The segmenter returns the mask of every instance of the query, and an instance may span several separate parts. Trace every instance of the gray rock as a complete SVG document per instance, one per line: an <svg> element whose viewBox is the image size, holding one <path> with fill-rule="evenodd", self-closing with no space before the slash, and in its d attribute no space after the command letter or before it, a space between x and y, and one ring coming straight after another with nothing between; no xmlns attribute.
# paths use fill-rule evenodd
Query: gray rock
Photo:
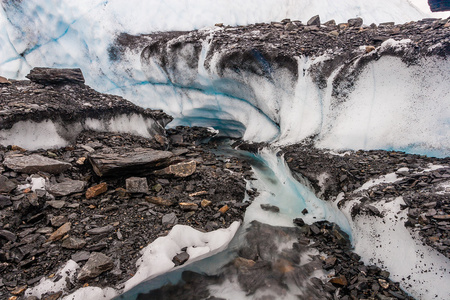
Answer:
<svg viewBox="0 0 450 300"><path fill-rule="evenodd" d="M131 177L126 179L126 190L130 193L147 193L148 191L148 186L147 179L144 177Z"/></svg>
<svg viewBox="0 0 450 300"><path fill-rule="evenodd" d="M169 225L174 225L178 223L178 219L175 213L171 213L164 215L162 218L162 225L171 226Z"/></svg>
<svg viewBox="0 0 450 300"><path fill-rule="evenodd" d="M363 24L363 19L359 17L357 18L353 18L348 20L349 27L361 27Z"/></svg>
<svg viewBox="0 0 450 300"><path fill-rule="evenodd" d="M54 200L50 201L46 201L46 204L56 209L60 209L65 206L66 202L61 200Z"/></svg>
<svg viewBox="0 0 450 300"><path fill-rule="evenodd" d="M188 253L186 252L182 252L173 257L172 261L175 265L176 266L183 265L189 258L190 257Z"/></svg>
<svg viewBox="0 0 450 300"><path fill-rule="evenodd" d="M261 204L260 206L263 210L272 212L277 213L280 211L279 207L273 205L267 204Z"/></svg>
<svg viewBox="0 0 450 300"><path fill-rule="evenodd" d="M0 192L4 192L8 193L15 189L16 188L16 184L10 180L6 177L2 175L0 175Z"/></svg>
<svg viewBox="0 0 450 300"><path fill-rule="evenodd" d="M63 241L61 246L64 248L71 249L79 249L83 248L86 244L86 243L87 242L82 239L77 238L73 237L69 237Z"/></svg>
<svg viewBox="0 0 450 300"><path fill-rule="evenodd" d="M15 242L17 238L17 236L13 233L7 230L0 230L0 238L2 238L12 242Z"/></svg>
<svg viewBox="0 0 450 300"><path fill-rule="evenodd" d="M90 253L86 251L80 251L78 252L77 252L71 256L71 259L75 261L76 262L85 261L89 259L90 255Z"/></svg>
<svg viewBox="0 0 450 300"><path fill-rule="evenodd" d="M0 196L0 209L3 209L4 208L12 205L12 203L9 196L1 195Z"/></svg>
<svg viewBox="0 0 450 300"><path fill-rule="evenodd" d="M97 252L92 252L89 259L83 267L78 275L78 280L83 281L89 279L95 278L104 272L108 271L114 268L114 264L113 260L109 257L101 253Z"/></svg>
<svg viewBox="0 0 450 300"><path fill-rule="evenodd" d="M114 227L110 225L106 225L108 226L100 227L88 230L87 233L91 235L98 235L112 232L113 230L114 232Z"/></svg>
<svg viewBox="0 0 450 300"><path fill-rule="evenodd" d="M25 76L33 82L44 84L72 83L84 83L85 81L81 69L77 68L71 69L65 69L47 68L37 67L32 69L28 75Z"/></svg>
<svg viewBox="0 0 450 300"><path fill-rule="evenodd" d="M13 170L17 172L28 173L45 172L54 174L58 174L70 168L71 164L53 159L48 158L37 154L33 154L29 156L10 156L6 157L4 161L4 165Z"/></svg>
<svg viewBox="0 0 450 300"><path fill-rule="evenodd" d="M56 216L52 218L51 219L51 225L55 227L59 227L63 225L64 223L68 222L68 218L65 216Z"/></svg>
<svg viewBox="0 0 450 300"><path fill-rule="evenodd" d="M68 180L63 182L51 185L47 188L47 191L56 196L66 196L75 193L83 192L86 186L86 182L77 180Z"/></svg>
<svg viewBox="0 0 450 300"><path fill-rule="evenodd" d="M320 20L320 19L319 15L315 15L317 16L314 16L310 19L308 20L307 25L310 26L319 26L321 25Z"/></svg>

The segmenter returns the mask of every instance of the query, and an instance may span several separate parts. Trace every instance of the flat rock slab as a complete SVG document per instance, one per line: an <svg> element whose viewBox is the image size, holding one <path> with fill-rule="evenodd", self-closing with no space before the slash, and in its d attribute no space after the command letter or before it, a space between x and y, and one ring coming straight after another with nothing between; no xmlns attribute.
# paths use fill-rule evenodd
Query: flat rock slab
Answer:
<svg viewBox="0 0 450 300"><path fill-rule="evenodd" d="M89 156L89 160L95 172L99 176L106 176L123 175L124 173L131 174L135 173L142 174L151 173L155 168L167 165L168 161L173 155L173 153L166 151L162 151L150 149L146 149L133 153L128 153L121 155L113 153L111 154L92 154Z"/></svg>
<svg viewBox="0 0 450 300"><path fill-rule="evenodd" d="M27 173L29 174L39 172L45 172L53 174L58 174L65 171L71 167L70 163L63 162L36 154L28 156L10 156L5 158L3 164L9 168L17 172Z"/></svg>
<svg viewBox="0 0 450 300"><path fill-rule="evenodd" d="M77 68L71 69L59 69L49 68L37 67L32 69L26 77L32 81L43 84L47 84L70 83L84 83L85 81L81 69Z"/></svg>
<svg viewBox="0 0 450 300"><path fill-rule="evenodd" d="M68 180L57 184L51 185L47 187L47 191L56 196L65 196L76 193L83 192L85 187L86 187L86 182L78 180Z"/></svg>
<svg viewBox="0 0 450 300"><path fill-rule="evenodd" d="M15 189L16 188L16 184L10 180L6 177L2 175L0 175L0 192L4 192L8 193Z"/></svg>
<svg viewBox="0 0 450 300"><path fill-rule="evenodd" d="M78 275L78 280L83 281L89 279L94 278L98 276L102 273L113 269L114 265L113 260L109 257L101 253L97 252L93 252L90 256L88 261L83 267Z"/></svg>

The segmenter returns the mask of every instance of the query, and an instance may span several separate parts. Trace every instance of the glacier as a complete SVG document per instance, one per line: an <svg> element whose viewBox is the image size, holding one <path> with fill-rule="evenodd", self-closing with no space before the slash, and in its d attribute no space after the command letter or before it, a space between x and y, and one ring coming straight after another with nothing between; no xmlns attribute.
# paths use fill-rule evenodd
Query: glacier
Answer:
<svg viewBox="0 0 450 300"><path fill-rule="evenodd" d="M450 85L450 61L437 57L425 57L410 66L399 57L382 54L391 51L400 51L411 44L409 40L387 40L373 52L367 53L360 48L355 55L356 60L336 66L327 78L323 86L314 81L314 71L336 58L331 52L315 56L297 56L290 61L293 70L261 60L261 70L271 72L270 79L247 71L237 75L219 64L225 55L210 48L217 32L225 30L213 24L242 25L292 18L306 22L311 16L319 14L323 20L334 19L340 23L354 17L363 17L365 24L393 21L401 23L433 16L423 12L418 1L397 0L369 1L300 1L250 0L238 4L227 0L207 1L154 0L148 1L75 1L37 0L33 1L3 1L0 13L0 75L21 80L34 66L65 67L80 67L86 75L86 83L98 90L121 95L141 106L163 110L176 118L170 125L191 125L211 126L225 136L239 137L256 142L270 142L278 147L312 138L318 147L336 150L359 149L374 149L397 150L441 157L450 156ZM119 58L114 51L114 45L123 33L138 35L166 31L181 31L198 29L204 34L199 53L187 44L178 53L164 53L171 58L169 66L162 64L161 56L143 52L138 48L129 48ZM331 218L349 231L353 230L357 249L364 253L366 261L371 257L385 259L384 254L372 253L365 247L371 234L363 229L369 221L371 228L382 231L371 219L356 220L355 225L338 215L333 214ZM336 79L342 75L349 75L359 62L377 55L381 56L362 66L352 88L343 102L334 91ZM264 153L264 157L280 175L290 178L279 165L284 163L272 154ZM399 278L411 270L402 268L412 261L400 265L393 275ZM38 136L43 132L22 130L24 141L29 141L31 136ZM336 211L333 203L319 212L325 220L328 213ZM249 210L248 219L264 217L263 212ZM263 195L258 201L269 201L271 196L268 190ZM111 127L121 132L122 127L110 124L97 127ZM2 135L10 144L9 132ZM49 140L54 146L64 141ZM104 292L111 297L116 293L109 290ZM399 199L389 205L397 206L401 203ZM395 262L387 261L391 268L395 269ZM419 289L415 294L422 295L427 293ZM267 182L259 186L262 190L268 186ZM408 240L411 247L421 247ZM308 199L314 197L302 190ZM430 276L426 281L432 283L434 278ZM182 34L177 41L184 42Z"/></svg>

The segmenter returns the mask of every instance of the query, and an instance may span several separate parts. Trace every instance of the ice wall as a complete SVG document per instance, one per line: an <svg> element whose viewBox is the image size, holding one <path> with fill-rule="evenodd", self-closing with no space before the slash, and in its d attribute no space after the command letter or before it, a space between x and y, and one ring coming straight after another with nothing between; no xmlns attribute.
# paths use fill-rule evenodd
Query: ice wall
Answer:
<svg viewBox="0 0 450 300"><path fill-rule="evenodd" d="M427 16L407 0L390 0L374 1L352 0L337 1L331 0L305 0L301 1L283 0L248 0L239 2L228 0L151 0L147 1L131 0L93 0L65 1L53 0L19 1L6 0L2 2L0 12L0 75L11 78L23 78L32 67L40 66L55 67L79 67L83 70L88 84L104 92L131 79L124 73L116 74L110 70L110 61L106 50L117 34L124 32L131 34L151 33L156 31L189 30L197 29L220 23L231 25L243 25L259 22L268 22L289 18L301 20L305 22L313 15L320 14L323 20L334 19L338 22L344 22L351 17L362 16L367 23L391 21L402 23Z"/></svg>

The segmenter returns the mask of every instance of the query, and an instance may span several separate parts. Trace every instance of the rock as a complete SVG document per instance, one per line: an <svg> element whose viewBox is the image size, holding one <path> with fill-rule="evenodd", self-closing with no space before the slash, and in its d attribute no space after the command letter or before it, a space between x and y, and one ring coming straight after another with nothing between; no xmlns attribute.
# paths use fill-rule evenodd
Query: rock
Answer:
<svg viewBox="0 0 450 300"><path fill-rule="evenodd" d="M339 36L339 32L334 30L330 32L329 31L329 35L336 37Z"/></svg>
<svg viewBox="0 0 450 300"><path fill-rule="evenodd" d="M334 267L335 264L337 259L335 258L337 257L331 256L327 258L326 258L324 262L325 263L323 267L326 270L328 270Z"/></svg>
<svg viewBox="0 0 450 300"><path fill-rule="evenodd" d="M178 223L178 219L175 213L171 213L164 215L162 218L162 225L169 226L174 225Z"/></svg>
<svg viewBox="0 0 450 300"><path fill-rule="evenodd" d="M76 193L83 192L86 186L86 182L78 180L70 180L70 179L63 182L51 185L47 187L47 191L56 196L65 196Z"/></svg>
<svg viewBox="0 0 450 300"><path fill-rule="evenodd" d="M330 282L337 285L343 286L347 286L348 284L346 277L343 275L339 275L341 276L335 277L329 280L329 282Z"/></svg>
<svg viewBox="0 0 450 300"><path fill-rule="evenodd" d="M133 153L127 152L125 155L121 155L114 153L109 153L105 154L99 153L89 155L89 160L95 172L99 176L105 176L122 175L131 173L148 174L152 172L157 167L167 165L170 158L174 155L170 152L150 149L146 149Z"/></svg>
<svg viewBox="0 0 450 300"><path fill-rule="evenodd" d="M450 220L450 214L446 214L444 215L435 215L434 214L433 219L440 220Z"/></svg>
<svg viewBox="0 0 450 300"><path fill-rule="evenodd" d="M263 210L272 212L277 213L280 211L279 207L273 205L267 204L260 204L261 209L263 209Z"/></svg>
<svg viewBox="0 0 450 300"><path fill-rule="evenodd" d="M80 281L84 281L88 279L92 279L95 278L104 272L108 271L114 268L113 260L109 257L101 253L97 252L92 252L89 259L78 274L77 279Z"/></svg>
<svg viewBox="0 0 450 300"><path fill-rule="evenodd" d="M361 27L363 24L363 19L359 17L355 18L353 18L348 20L349 27Z"/></svg>
<svg viewBox="0 0 450 300"><path fill-rule="evenodd" d="M64 207L66 203L65 201L59 200L53 200L51 201L46 201L46 204L56 209L60 209Z"/></svg>
<svg viewBox="0 0 450 300"><path fill-rule="evenodd" d="M60 299L63 293L62 291L58 291L60 292L52 293L41 298L41 300L56 300Z"/></svg>
<svg viewBox="0 0 450 300"><path fill-rule="evenodd" d="M219 211L221 214L225 214L229 209L229 206L227 205L225 205L223 206L219 209Z"/></svg>
<svg viewBox="0 0 450 300"><path fill-rule="evenodd" d="M183 162L173 165L171 165L161 170L158 170L154 172L155 175L160 176L165 176L182 177L187 177L193 174L196 170L196 162L194 161L191 161L187 162Z"/></svg>
<svg viewBox="0 0 450 300"><path fill-rule="evenodd" d="M22 285L24 286L19 286L17 287L12 291L11 292L12 295L19 295L23 293L27 288L27 285Z"/></svg>
<svg viewBox="0 0 450 300"><path fill-rule="evenodd" d="M301 227L305 225L305 223L303 219L301 218L297 218L293 220L293 223L296 225Z"/></svg>
<svg viewBox="0 0 450 300"><path fill-rule="evenodd" d="M4 165L13 170L19 172L30 174L40 172L45 172L53 174L58 174L65 171L71 167L71 164L53 159L48 158L37 154L33 154L29 156L7 156L4 161Z"/></svg>
<svg viewBox="0 0 450 300"><path fill-rule="evenodd" d="M172 261L175 265L176 266L183 265L187 260L188 262L189 257L190 257L188 253L186 252L182 252L173 257Z"/></svg>
<svg viewBox="0 0 450 300"><path fill-rule="evenodd" d="M12 181L10 180L6 177L2 175L0 175L0 193L3 192L8 193L15 189L16 188L16 184Z"/></svg>
<svg viewBox="0 0 450 300"><path fill-rule="evenodd" d="M68 218L65 216L56 216L50 219L52 226L56 227L60 227L61 226L68 221Z"/></svg>
<svg viewBox="0 0 450 300"><path fill-rule="evenodd" d="M184 211L194 211L198 209L198 205L194 203L190 202L180 202L179 204L180 208Z"/></svg>
<svg viewBox="0 0 450 300"><path fill-rule="evenodd" d="M64 248L71 249L75 249L77 250L82 248L86 245L86 241L85 241L82 239L77 238L73 237L68 237L62 242L61 246Z"/></svg>
<svg viewBox="0 0 450 300"><path fill-rule="evenodd" d="M252 267L257 263L253 260L248 259L241 257L237 257L237 258L233 260L233 264L236 268L240 269L241 268L250 268Z"/></svg>
<svg viewBox="0 0 450 300"><path fill-rule="evenodd" d="M60 239L66 234L70 231L71 227L71 223L69 222L67 222L59 228L53 233L52 233L48 239L48 241L55 241Z"/></svg>
<svg viewBox="0 0 450 300"><path fill-rule="evenodd" d="M336 26L336 23L334 19L333 19L331 20L330 20L324 23L323 25L328 27L332 27Z"/></svg>
<svg viewBox="0 0 450 300"><path fill-rule="evenodd" d="M8 84L8 85L12 84L11 82L7 80L7 78L0 76L0 84L6 84L4 85Z"/></svg>
<svg viewBox="0 0 450 300"><path fill-rule="evenodd" d="M132 193L142 193L146 194L148 191L148 186L147 179L144 177L131 177L126 179L126 188L127 192Z"/></svg>
<svg viewBox="0 0 450 300"><path fill-rule="evenodd" d="M91 229L86 232L90 235L97 235L109 233L114 231L114 226L110 225L108 225L106 226L100 227Z"/></svg>
<svg viewBox="0 0 450 300"><path fill-rule="evenodd" d="M315 15L317 16L314 16L308 20L307 25L310 26L319 26L321 25L320 20L320 19L319 15Z"/></svg>
<svg viewBox="0 0 450 300"><path fill-rule="evenodd" d="M366 46L365 50L367 54L368 53L371 52L375 50L375 47L373 46Z"/></svg>
<svg viewBox="0 0 450 300"><path fill-rule="evenodd" d="M148 196L144 198L146 199L145 200L151 203L162 206L171 206L175 204L175 201L171 199L164 199L160 197Z"/></svg>
<svg viewBox="0 0 450 300"><path fill-rule="evenodd" d="M292 31L298 28L297 27L294 23L289 22L289 24L288 22L285 26L285 30L288 31Z"/></svg>
<svg viewBox="0 0 450 300"><path fill-rule="evenodd" d="M0 230L0 238L13 242L15 242L17 240L17 236L13 233L7 230Z"/></svg>
<svg viewBox="0 0 450 300"><path fill-rule="evenodd" d="M28 75L25 76L32 81L43 84L50 84L71 83L75 83L79 84L85 82L81 69L77 68L73 69L65 69L47 68L37 67L32 69Z"/></svg>
<svg viewBox="0 0 450 300"><path fill-rule="evenodd" d="M213 202L206 199L203 199L201 202L201 207L204 208L205 208L211 205L212 203Z"/></svg>
<svg viewBox="0 0 450 300"><path fill-rule="evenodd" d="M86 192L86 198L89 199L96 197L101 194L106 192L107 190L107 184L105 183L100 183L100 184L90 187Z"/></svg>
<svg viewBox="0 0 450 300"><path fill-rule="evenodd" d="M3 209L4 208L12 205L12 203L9 196L1 195L0 196L0 209Z"/></svg>
<svg viewBox="0 0 450 300"><path fill-rule="evenodd" d="M382 279L378 279L379 284L383 289L387 289L389 288L389 284L386 280Z"/></svg>
<svg viewBox="0 0 450 300"><path fill-rule="evenodd" d="M86 251L81 251L77 252L71 256L71 259L78 263L78 262L83 261L85 261L89 259L90 255L90 253Z"/></svg>

